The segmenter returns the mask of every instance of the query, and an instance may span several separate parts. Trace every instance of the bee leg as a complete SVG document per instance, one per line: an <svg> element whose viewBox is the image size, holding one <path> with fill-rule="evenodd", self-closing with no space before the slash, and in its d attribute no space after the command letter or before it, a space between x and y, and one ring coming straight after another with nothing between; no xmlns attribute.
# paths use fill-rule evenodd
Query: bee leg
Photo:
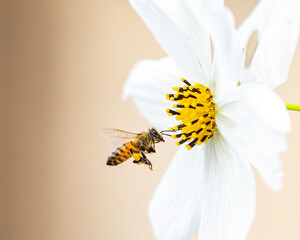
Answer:
<svg viewBox="0 0 300 240"><path fill-rule="evenodd" d="M138 164L138 165L143 164L143 162L139 152L135 150L131 149L130 148L130 152L132 156L134 159L133 163Z"/></svg>
<svg viewBox="0 0 300 240"><path fill-rule="evenodd" d="M140 157L141 159L139 152L136 151L132 149L130 149L130 152L132 156L135 160L135 161L139 162L137 161L140 161Z"/></svg>
<svg viewBox="0 0 300 240"><path fill-rule="evenodd" d="M148 160L145 154L143 153L145 152L141 152L142 157L141 160L144 164L148 165L150 170L154 170L152 168L152 162L151 164L150 160Z"/></svg>
<svg viewBox="0 0 300 240"><path fill-rule="evenodd" d="M139 150L140 148L140 152L141 150L142 152L146 151L146 148L144 146L140 146Z"/></svg>
<svg viewBox="0 0 300 240"><path fill-rule="evenodd" d="M156 152L154 148L151 146L150 148L149 146L148 153L153 153L151 152L155 153Z"/></svg>
<svg viewBox="0 0 300 240"><path fill-rule="evenodd" d="M140 152L141 156L140 157L139 164L146 164L147 159L144 153L142 152Z"/></svg>
<svg viewBox="0 0 300 240"><path fill-rule="evenodd" d="M144 152L141 152L142 158L147 159L146 154L145 156Z"/></svg>
<svg viewBox="0 0 300 240"><path fill-rule="evenodd" d="M152 170L152 165L150 161L149 161L143 151L139 152L138 152L132 149L130 149L130 152L134 159L133 163L140 165L140 164L144 164L148 165L151 170Z"/></svg>
<svg viewBox="0 0 300 240"><path fill-rule="evenodd" d="M146 160L146 165L148 165L150 170L154 170L152 168L152 164L147 158Z"/></svg>
<svg viewBox="0 0 300 240"><path fill-rule="evenodd" d="M134 160L133 163L140 165L143 164L141 163L143 162L139 161Z"/></svg>

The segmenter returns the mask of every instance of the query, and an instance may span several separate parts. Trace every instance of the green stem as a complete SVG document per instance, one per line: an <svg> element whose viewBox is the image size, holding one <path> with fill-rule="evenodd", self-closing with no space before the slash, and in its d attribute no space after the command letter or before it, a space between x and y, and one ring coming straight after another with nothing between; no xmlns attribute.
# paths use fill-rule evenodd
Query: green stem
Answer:
<svg viewBox="0 0 300 240"><path fill-rule="evenodd" d="M296 104L294 104L286 103L286 107L288 110L299 111L300 111L300 105Z"/></svg>

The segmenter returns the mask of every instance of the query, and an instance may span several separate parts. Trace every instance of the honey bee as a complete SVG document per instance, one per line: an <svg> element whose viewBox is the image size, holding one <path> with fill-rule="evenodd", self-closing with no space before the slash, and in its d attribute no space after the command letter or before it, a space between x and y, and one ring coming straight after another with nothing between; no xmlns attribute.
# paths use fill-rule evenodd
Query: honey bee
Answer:
<svg viewBox="0 0 300 240"><path fill-rule="evenodd" d="M165 142L162 135L166 135L171 136L162 132L165 131L158 132L155 128L151 128L147 131L144 131L140 133L135 133L127 132L122 130L110 128L102 129L102 132L112 143L119 144L119 147L108 157L106 165L115 166L120 164L132 157L134 158L133 164L134 163L139 165L142 164L148 165L152 171L152 164L145 154L151 153L155 153L155 144L161 142Z"/></svg>

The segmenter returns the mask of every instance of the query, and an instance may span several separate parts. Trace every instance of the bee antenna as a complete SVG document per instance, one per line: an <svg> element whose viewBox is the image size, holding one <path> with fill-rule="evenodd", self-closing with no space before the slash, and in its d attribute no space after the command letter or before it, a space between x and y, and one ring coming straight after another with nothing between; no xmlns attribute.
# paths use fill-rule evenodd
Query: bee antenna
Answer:
<svg viewBox="0 0 300 240"><path fill-rule="evenodd" d="M171 130L173 131L169 130L163 130L159 133L163 134L165 132L176 132L176 130Z"/></svg>
<svg viewBox="0 0 300 240"><path fill-rule="evenodd" d="M161 133L161 135L163 135L171 137L173 136L165 133Z"/></svg>

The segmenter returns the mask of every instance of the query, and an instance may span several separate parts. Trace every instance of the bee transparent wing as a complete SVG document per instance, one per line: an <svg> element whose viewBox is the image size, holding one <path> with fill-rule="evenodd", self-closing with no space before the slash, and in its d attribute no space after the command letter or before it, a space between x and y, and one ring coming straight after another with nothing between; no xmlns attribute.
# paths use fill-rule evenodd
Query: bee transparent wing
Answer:
<svg viewBox="0 0 300 240"><path fill-rule="evenodd" d="M113 145L117 147L128 141L129 141L139 136L139 134L135 133L133 133L117 129L111 128L104 128L106 129L102 129L101 132Z"/></svg>

